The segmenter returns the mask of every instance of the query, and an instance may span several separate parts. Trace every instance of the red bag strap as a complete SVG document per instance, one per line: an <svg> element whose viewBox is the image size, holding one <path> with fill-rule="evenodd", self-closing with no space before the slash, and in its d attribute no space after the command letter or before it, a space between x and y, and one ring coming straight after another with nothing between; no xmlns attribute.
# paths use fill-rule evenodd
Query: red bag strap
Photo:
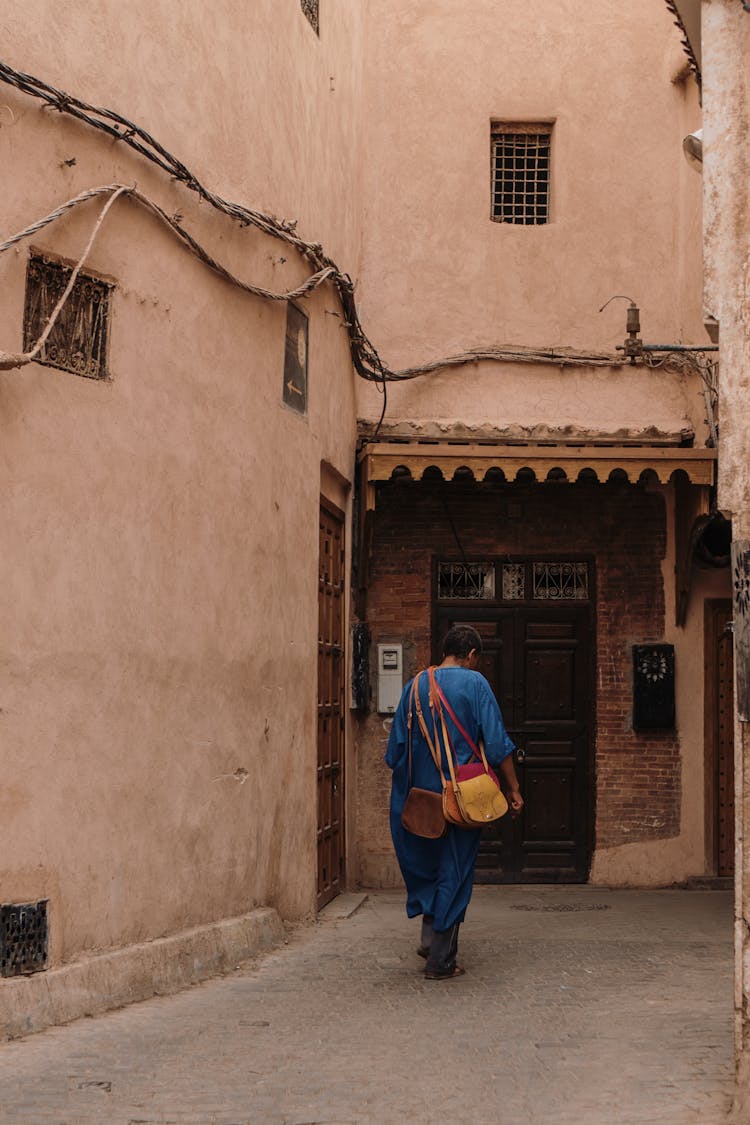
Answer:
<svg viewBox="0 0 750 1125"><path fill-rule="evenodd" d="M476 758L481 761L482 757L476 744L460 722L439 684L434 673L434 669L430 669L431 680L442 704L459 732L462 736Z"/></svg>

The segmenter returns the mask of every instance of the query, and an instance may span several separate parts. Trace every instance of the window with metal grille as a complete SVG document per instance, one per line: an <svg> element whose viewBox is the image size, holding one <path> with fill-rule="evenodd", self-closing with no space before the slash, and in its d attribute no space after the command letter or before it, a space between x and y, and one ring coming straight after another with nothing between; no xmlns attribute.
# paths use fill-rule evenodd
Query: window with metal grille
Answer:
<svg viewBox="0 0 750 1125"><path fill-rule="evenodd" d="M549 123L533 124L493 123L491 133L491 173L492 207L491 216L494 221L525 225L538 225L549 223L551 137L553 128Z"/></svg>
<svg viewBox="0 0 750 1125"><path fill-rule="evenodd" d="M533 582L533 599L562 601L575 600L585 600L589 598L588 565L584 562L536 562L532 564Z"/></svg>
<svg viewBox="0 0 750 1125"><path fill-rule="evenodd" d="M300 0L302 10L316 33L319 34L319 0Z"/></svg>
<svg viewBox="0 0 750 1125"><path fill-rule="evenodd" d="M495 595L495 572L493 564L468 564L439 562L438 567L438 596L440 600L448 599L493 600Z"/></svg>
<svg viewBox="0 0 750 1125"><path fill-rule="evenodd" d="M36 358L36 362L95 379L107 378L106 359L109 306L111 284L80 272L75 283L44 345ZM32 255L28 263L23 330L25 352L35 346L70 279L72 267L54 259L39 255Z"/></svg>

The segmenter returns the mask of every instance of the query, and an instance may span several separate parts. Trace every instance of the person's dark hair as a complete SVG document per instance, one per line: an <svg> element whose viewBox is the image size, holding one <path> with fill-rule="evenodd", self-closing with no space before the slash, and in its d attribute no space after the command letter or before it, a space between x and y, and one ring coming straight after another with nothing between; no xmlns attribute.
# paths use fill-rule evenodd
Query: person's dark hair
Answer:
<svg viewBox="0 0 750 1125"><path fill-rule="evenodd" d="M470 626L464 625L456 625L451 628L444 637L442 648L442 657L451 656L461 659L466 659L471 651L475 648L478 653L482 653L482 640L477 631Z"/></svg>

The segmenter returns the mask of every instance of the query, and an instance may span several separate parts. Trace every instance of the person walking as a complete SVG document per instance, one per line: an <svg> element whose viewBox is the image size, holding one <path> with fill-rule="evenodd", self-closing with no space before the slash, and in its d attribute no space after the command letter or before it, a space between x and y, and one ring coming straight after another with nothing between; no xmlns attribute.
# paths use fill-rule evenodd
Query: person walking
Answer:
<svg viewBox="0 0 750 1125"><path fill-rule="evenodd" d="M390 819L392 839L406 887L406 912L408 917L423 916L419 954L426 959L425 979L442 980L462 976L465 970L457 963L458 933L471 897L481 830L449 825L444 836L433 840L412 834L401 823L403 808L411 785L441 793L442 779L416 716L410 713L414 705L411 680L405 687L394 716L385 759L392 772ZM434 672L437 684L446 697L458 725L448 711L445 721L458 764L468 763L474 754L465 734L477 745L482 739L488 764L498 770L512 816L517 817L524 806L513 762L514 746L505 729L501 712L487 679L477 671L482 649L481 636L470 626L458 625L450 628L443 641L441 663ZM428 675L419 674L417 688L424 723L433 725L429 735L436 741L429 700ZM411 727L411 764L409 752Z"/></svg>

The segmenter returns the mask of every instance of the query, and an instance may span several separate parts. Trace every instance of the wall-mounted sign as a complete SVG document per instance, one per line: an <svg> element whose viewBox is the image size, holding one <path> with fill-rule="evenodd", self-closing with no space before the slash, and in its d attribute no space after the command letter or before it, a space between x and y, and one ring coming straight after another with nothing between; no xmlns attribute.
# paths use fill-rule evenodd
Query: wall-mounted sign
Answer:
<svg viewBox="0 0 750 1125"><path fill-rule="evenodd" d="M672 730L675 724L675 671L674 646L670 644L642 644L633 646L633 729L638 730Z"/></svg>
<svg viewBox="0 0 750 1125"><path fill-rule="evenodd" d="M291 302L287 302L287 314L285 345L283 402L300 414L306 414L307 410L308 329L308 317Z"/></svg>

